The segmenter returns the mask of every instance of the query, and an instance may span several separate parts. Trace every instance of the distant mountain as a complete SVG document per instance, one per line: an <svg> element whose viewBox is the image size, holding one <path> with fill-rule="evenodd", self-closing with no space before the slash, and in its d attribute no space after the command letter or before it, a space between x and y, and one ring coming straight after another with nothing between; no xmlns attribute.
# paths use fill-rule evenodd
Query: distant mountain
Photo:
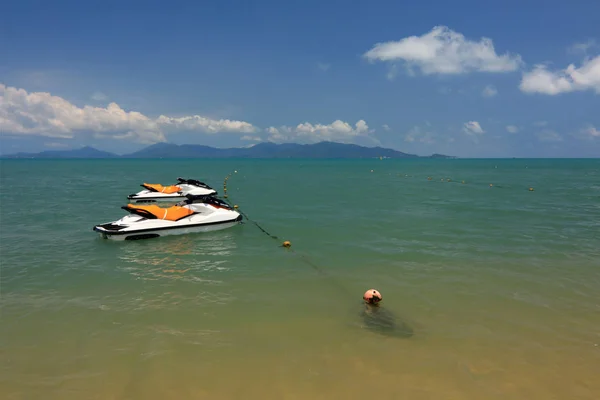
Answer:
<svg viewBox="0 0 600 400"><path fill-rule="evenodd" d="M193 145L189 144L181 145L166 143L155 144L133 153L121 156L89 147L75 150L53 151L46 151L39 153L20 153L2 156L2 158L234 158L366 158L418 158L419 156L381 147L367 147L356 145L331 142L323 142L305 145L289 143L285 144L279 144L264 142L251 147L243 148L230 148L222 149L201 145ZM436 154L430 157L439 158L452 158L452 157Z"/></svg>
<svg viewBox="0 0 600 400"><path fill-rule="evenodd" d="M227 158L231 157L242 158L367 158L382 157L396 158L417 157L417 156L379 147L372 148L349 144L330 142L323 142L305 145L292 143L280 144L265 142L246 148L232 148L220 149L202 145L179 145L164 143L154 144L137 152L121 156L125 158L154 158L161 157L168 158L172 157L191 158Z"/></svg>
<svg viewBox="0 0 600 400"><path fill-rule="evenodd" d="M167 143L156 143L158 144L151 145L139 151L121 156L123 158L206 158L223 157L225 153L242 149L223 149L215 148L203 145L193 145L189 144L179 145Z"/></svg>
<svg viewBox="0 0 600 400"><path fill-rule="evenodd" d="M450 159L454 159L458 157L454 156L450 156L434 153L428 158L437 158Z"/></svg>
<svg viewBox="0 0 600 400"><path fill-rule="evenodd" d="M22 152L14 154L1 156L0 158L84 158L88 159L95 158L116 158L120 156L112 153L99 150L92 147L87 146L79 149L69 150L50 150L37 153L24 153Z"/></svg>

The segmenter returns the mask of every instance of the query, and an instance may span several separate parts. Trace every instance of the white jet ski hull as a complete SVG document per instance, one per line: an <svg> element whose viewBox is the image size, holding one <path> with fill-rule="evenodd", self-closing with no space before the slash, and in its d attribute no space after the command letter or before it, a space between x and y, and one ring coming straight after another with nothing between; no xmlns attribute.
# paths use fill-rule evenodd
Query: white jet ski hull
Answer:
<svg viewBox="0 0 600 400"><path fill-rule="evenodd" d="M141 204L164 203L178 202L185 199L187 195L197 196L218 195L217 191L211 187L201 182L194 180L185 180L181 178L178 178L178 182L174 184L182 189L174 193L164 193L154 190L145 189L133 194L128 195L128 200L133 204Z"/></svg>
<svg viewBox="0 0 600 400"><path fill-rule="evenodd" d="M116 240L134 240L154 238L165 236L214 231L229 228L241 223L243 216L226 203L211 196L204 196L203 202L194 203L194 196L188 196L187 200L176 206L166 208L162 208L155 205L137 205L132 204L122 207L131 213L116 221L95 225L92 229L99 233L102 238Z"/></svg>
<svg viewBox="0 0 600 400"><path fill-rule="evenodd" d="M204 224L185 226L179 226L173 227L142 230L138 230L122 232L112 232L109 230L101 230L94 226L94 230L98 232L101 238L117 241L133 240L137 240L155 238L166 236L181 235L199 233L203 233L222 230L230 228L241 223L241 216L234 220L209 224Z"/></svg>

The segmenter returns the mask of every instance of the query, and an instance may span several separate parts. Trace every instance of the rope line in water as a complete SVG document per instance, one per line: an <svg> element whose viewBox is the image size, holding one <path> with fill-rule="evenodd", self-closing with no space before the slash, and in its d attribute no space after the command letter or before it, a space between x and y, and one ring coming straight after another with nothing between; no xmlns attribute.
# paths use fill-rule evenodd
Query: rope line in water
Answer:
<svg viewBox="0 0 600 400"><path fill-rule="evenodd" d="M252 222L258 228L268 236L274 239L278 239L278 237L271 234L267 231L255 221L249 218L246 213L239 209L239 206L235 205L230 205L232 204L228 201L227 188L227 180L231 177L231 173L225 178L224 183L224 194L225 202L226 202L231 206L235 208L244 218L250 222Z"/></svg>
<svg viewBox="0 0 600 400"><path fill-rule="evenodd" d="M307 255L298 253L293 249L291 247L291 242L285 241L279 246L285 248L293 254L298 257L318 273L329 280L331 284L341 290L346 294L351 295L350 291L334 280L330 275L326 273L324 269L318 266L315 262L311 261ZM272 239L279 240L278 236L272 235L257 222L252 219L236 205L232 205L227 194L227 182L231 175L230 173L224 180L224 201L239 212L244 218L255 225L260 230Z"/></svg>
<svg viewBox="0 0 600 400"><path fill-rule="evenodd" d="M324 269L320 267L307 256L296 252L295 250L291 248L291 244L289 241L285 241L280 245L288 250L307 264L319 274L329 279L333 285L337 287L346 293L349 293L347 289L342 286L337 282L335 282L331 276L326 273ZM258 229L271 238L279 241L279 237L270 233L257 222L249 217L245 212L240 209L238 205L232 205L228 199L229 197L227 193L227 181L231 178L232 174L230 173L225 177L223 189L224 191L224 201L239 212L245 219L255 225ZM465 180L456 180L448 177L437 179L430 175L426 177L426 181L442 183L450 183L466 185L479 185L479 183L465 182ZM418 176L398 173L398 176L402 176L405 178L419 178ZM495 185L491 183L487 185L490 188L504 188L506 187ZM528 191L532 192L534 191L533 187L529 186Z"/></svg>
<svg viewBox="0 0 600 400"><path fill-rule="evenodd" d="M268 232L261 226L255 221L251 219L244 213L240 211L245 218L251 222L263 232L270 237L274 239L278 239L278 237L273 235Z"/></svg>
<svg viewBox="0 0 600 400"><path fill-rule="evenodd" d="M292 249L290 241L285 241L280 245L300 259L320 275L324 278L328 280L330 285L337 288L341 292L349 297L353 298L355 296L350 291L318 265L310 259L307 255L299 253ZM239 212L245 219L255 225L258 229L271 238L279 241L279 237L270 233L257 222L249 217L245 212L240 209L238 205L232 205L228 199L227 188L227 182L232 175L231 173L225 177L223 189L224 191L224 201ZM456 180L448 177L437 179L430 175L425 178L427 182L450 183L474 186L479 186L480 182L467 182L464 180ZM398 177L404 175L404 178L412 178L423 179L423 176L419 177L418 176L398 173ZM502 186L496 185L490 183L485 185L491 188L507 188ZM528 191L533 192L535 188L528 186ZM513 189L509 185L508 189Z"/></svg>

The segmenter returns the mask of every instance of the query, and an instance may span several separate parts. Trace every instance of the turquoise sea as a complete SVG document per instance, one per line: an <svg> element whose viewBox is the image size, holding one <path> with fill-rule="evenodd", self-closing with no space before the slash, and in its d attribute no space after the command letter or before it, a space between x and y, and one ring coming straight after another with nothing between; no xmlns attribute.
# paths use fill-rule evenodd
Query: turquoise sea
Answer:
<svg viewBox="0 0 600 400"><path fill-rule="evenodd" d="M393 159L345 160L160 160L0 160L0 258L1 262L0 389L1 399L365 399L599 399L600 391L600 160L477 160ZM223 194L223 180L229 173L228 196L251 220L221 232L115 243L99 238L91 226L121 218L127 195L138 191L142 182L171 184L178 176L203 180ZM363 317L362 294L371 287L383 293L382 307L400 330L381 330ZM280 246L284 239L292 242L290 250Z"/></svg>

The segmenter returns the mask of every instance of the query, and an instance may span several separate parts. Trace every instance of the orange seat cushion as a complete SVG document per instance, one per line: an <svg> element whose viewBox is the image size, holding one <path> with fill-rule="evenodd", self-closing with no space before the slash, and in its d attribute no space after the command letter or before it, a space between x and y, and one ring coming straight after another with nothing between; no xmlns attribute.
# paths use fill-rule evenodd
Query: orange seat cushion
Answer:
<svg viewBox="0 0 600 400"><path fill-rule="evenodd" d="M176 221L183 217L194 214L194 211L186 207L174 206L167 208L162 208L158 206L154 205L138 205L128 204L127 208L134 209L141 209L149 212L154 215L159 219L169 220L172 221Z"/></svg>
<svg viewBox="0 0 600 400"><path fill-rule="evenodd" d="M153 190L157 192L169 194L175 193L181 190L181 187L180 187L176 185L164 186L160 184L150 184L144 183L143 186L150 190Z"/></svg>

